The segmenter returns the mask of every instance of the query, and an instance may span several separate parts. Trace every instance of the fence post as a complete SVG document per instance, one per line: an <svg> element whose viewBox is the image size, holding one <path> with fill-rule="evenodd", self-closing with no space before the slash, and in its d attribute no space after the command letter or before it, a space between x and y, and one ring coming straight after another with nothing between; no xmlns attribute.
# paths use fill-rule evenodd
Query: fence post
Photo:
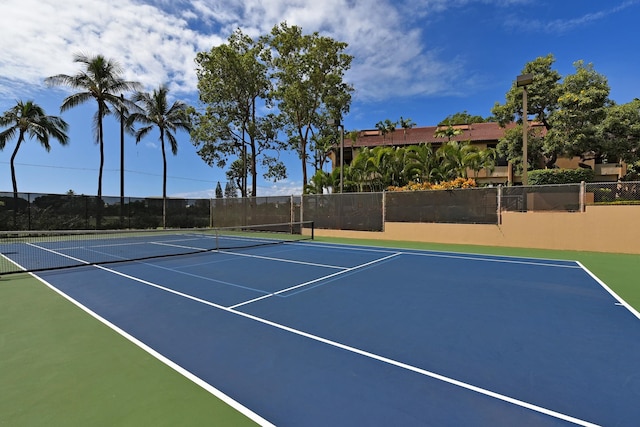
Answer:
<svg viewBox="0 0 640 427"><path fill-rule="evenodd" d="M292 194L290 197L290 221L292 225L295 221L294 202L294 197Z"/></svg>
<svg viewBox="0 0 640 427"><path fill-rule="evenodd" d="M502 206L501 205L503 188L501 184L499 186L498 184L497 199L497 217L498 225L501 225L502 222L501 219Z"/></svg>
<svg viewBox="0 0 640 427"><path fill-rule="evenodd" d="M210 222L209 227L212 228L213 228L213 198L209 198L210 206Z"/></svg>
<svg viewBox="0 0 640 427"><path fill-rule="evenodd" d="M386 191L383 191L382 194L382 207L381 205L382 211L382 229L383 233L385 231L386 215Z"/></svg>
<svg viewBox="0 0 640 427"><path fill-rule="evenodd" d="M581 181L580 186L579 200L580 208L580 212L585 212L586 210L585 204L586 200L586 185L585 181Z"/></svg>
<svg viewBox="0 0 640 427"><path fill-rule="evenodd" d="M304 194L301 194L300 199L300 221L303 222L304 222Z"/></svg>

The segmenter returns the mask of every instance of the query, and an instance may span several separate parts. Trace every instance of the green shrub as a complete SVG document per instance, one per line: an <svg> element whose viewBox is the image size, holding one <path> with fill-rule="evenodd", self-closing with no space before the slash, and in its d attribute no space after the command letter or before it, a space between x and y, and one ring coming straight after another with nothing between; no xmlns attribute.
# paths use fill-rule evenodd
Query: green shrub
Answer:
<svg viewBox="0 0 640 427"><path fill-rule="evenodd" d="M566 184L571 183L589 182L594 179L594 171L591 169L578 168L580 169L543 169L530 171L528 175L528 184L531 185Z"/></svg>

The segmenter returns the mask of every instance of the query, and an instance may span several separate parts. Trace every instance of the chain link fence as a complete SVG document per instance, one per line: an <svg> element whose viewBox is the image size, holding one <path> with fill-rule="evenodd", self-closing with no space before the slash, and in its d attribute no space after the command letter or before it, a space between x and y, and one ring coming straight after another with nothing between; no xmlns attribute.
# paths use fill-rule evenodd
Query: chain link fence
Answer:
<svg viewBox="0 0 640 427"><path fill-rule="evenodd" d="M518 186L519 187L503 187L501 191L501 211L507 211L525 212L530 211L563 211L574 212L581 211L581 184L564 184L562 185Z"/></svg>
<svg viewBox="0 0 640 427"><path fill-rule="evenodd" d="M386 192L385 211L385 220L391 222L423 222L446 223L483 224L496 224L498 220L498 188L478 188L471 189L435 190L407 192Z"/></svg>
<svg viewBox="0 0 640 427"><path fill-rule="evenodd" d="M597 183L586 183L586 204L640 204L640 182L636 182L617 181L619 182Z"/></svg>
<svg viewBox="0 0 640 427"><path fill-rule="evenodd" d="M302 221L313 221L316 229L334 229L368 231L383 231L383 193L343 193L341 194L313 195L303 195L302 200Z"/></svg>
<svg viewBox="0 0 640 427"><path fill-rule="evenodd" d="M229 198L211 199L211 225L215 227L221 227L243 225L276 224L300 221L300 196L273 196L271 197L239 198Z"/></svg>
<svg viewBox="0 0 640 427"><path fill-rule="evenodd" d="M500 224L500 212L556 211L583 212L586 205L625 204L640 204L640 182L617 182L556 185L499 187L472 189L440 190L409 192L346 193L340 194L243 198L199 199L167 198L166 226L172 228L276 224L314 220L316 228L369 231L383 231L385 222L417 222L480 224ZM161 198L107 197L26 193L0 193L0 230L145 229L162 227L163 202Z"/></svg>

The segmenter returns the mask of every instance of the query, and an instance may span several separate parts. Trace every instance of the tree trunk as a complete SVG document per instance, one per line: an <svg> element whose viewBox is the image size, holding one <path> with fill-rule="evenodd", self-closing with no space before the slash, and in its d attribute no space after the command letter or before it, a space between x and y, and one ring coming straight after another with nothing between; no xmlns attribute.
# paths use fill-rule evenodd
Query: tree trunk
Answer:
<svg viewBox="0 0 640 427"><path fill-rule="evenodd" d="M13 191L13 218L14 228L18 229L17 228L17 222L18 200L18 195L17 182L14 163L16 157L19 149L24 139L24 131L21 130L19 136L16 146L13 152L10 160L11 172Z"/></svg>
<svg viewBox="0 0 640 427"><path fill-rule="evenodd" d="M121 100L122 104L120 107L120 228L124 228L124 208L125 210L124 201L124 127L125 127L124 123L125 119L124 112L124 95L121 95Z"/></svg>
<svg viewBox="0 0 640 427"><path fill-rule="evenodd" d="M162 129L160 129L160 136L162 152L163 162L163 205L162 220L162 224L163 228L166 228L166 191L167 169L166 155L165 148L164 137L164 133Z"/></svg>
<svg viewBox="0 0 640 427"><path fill-rule="evenodd" d="M96 228L100 230L101 226L103 205L102 198L102 181L103 177L104 155L103 125L102 120L103 114L102 109L103 108L99 107L98 128L98 132L100 155L100 160L99 171L97 196L96 217Z"/></svg>
<svg viewBox="0 0 640 427"><path fill-rule="evenodd" d="M11 166L11 172L12 182L14 197L17 201L18 194L17 183L14 163L19 149L24 139L24 131L21 130L16 146L13 152L10 160Z"/></svg>

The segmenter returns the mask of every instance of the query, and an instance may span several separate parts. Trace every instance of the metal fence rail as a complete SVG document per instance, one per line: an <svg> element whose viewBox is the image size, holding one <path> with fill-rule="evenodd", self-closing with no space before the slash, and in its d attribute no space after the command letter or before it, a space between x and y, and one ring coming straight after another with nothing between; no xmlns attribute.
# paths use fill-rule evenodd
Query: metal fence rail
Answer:
<svg viewBox="0 0 640 427"><path fill-rule="evenodd" d="M314 221L317 228L369 231L382 231L386 222L425 222L479 224L499 224L501 212L555 211L583 212L586 205L623 204L640 204L640 182L617 182L556 185L501 187L472 189L438 190L411 192L344 193L337 194L243 198L197 199L167 198L166 226L171 228L192 227L214 227L269 224L305 221ZM146 229L162 227L162 198L142 198L126 197L123 204L119 197L102 197L79 195L67 195L0 192L0 230Z"/></svg>

